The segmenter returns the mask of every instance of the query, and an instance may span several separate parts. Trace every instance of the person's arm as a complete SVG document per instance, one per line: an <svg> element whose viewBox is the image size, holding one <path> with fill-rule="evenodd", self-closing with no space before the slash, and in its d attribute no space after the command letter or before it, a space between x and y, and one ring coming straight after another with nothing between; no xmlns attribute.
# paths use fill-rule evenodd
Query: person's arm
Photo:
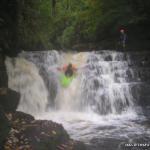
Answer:
<svg viewBox="0 0 150 150"><path fill-rule="evenodd" d="M57 66L52 66L47 69L50 71L55 71L53 72L58 71L62 71L62 68Z"/></svg>
<svg viewBox="0 0 150 150"><path fill-rule="evenodd" d="M77 71L78 70L76 66L74 64L72 67L73 71Z"/></svg>
<svg viewBox="0 0 150 150"><path fill-rule="evenodd" d="M58 67L57 68L58 71L62 71L62 68Z"/></svg>
<svg viewBox="0 0 150 150"><path fill-rule="evenodd" d="M62 67L62 71L64 71L64 73L67 69L67 65L65 65Z"/></svg>
<svg viewBox="0 0 150 150"><path fill-rule="evenodd" d="M88 66L88 64L84 64L86 65L81 65L83 66L78 67L77 71L81 71L87 68Z"/></svg>

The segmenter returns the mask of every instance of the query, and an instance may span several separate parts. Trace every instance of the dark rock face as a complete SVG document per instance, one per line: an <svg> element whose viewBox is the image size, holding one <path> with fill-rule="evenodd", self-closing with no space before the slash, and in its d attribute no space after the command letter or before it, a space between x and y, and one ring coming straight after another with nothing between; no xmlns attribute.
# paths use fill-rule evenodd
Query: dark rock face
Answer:
<svg viewBox="0 0 150 150"><path fill-rule="evenodd" d="M53 73L51 72L52 73L47 72L47 70L43 67L44 68L40 68L40 75L41 75L43 79L49 94L49 96L48 100L49 98L48 107L50 107L54 106L54 101L56 97L58 88L57 86L57 82L56 84L55 80L52 79L51 76Z"/></svg>
<svg viewBox="0 0 150 150"><path fill-rule="evenodd" d="M126 52L127 57L126 58L128 62L129 68L127 74L127 80L130 85L131 89L131 92L134 99L136 105L142 107L142 111L137 111L139 114L142 113L148 118L149 118L150 108L150 58L150 51L143 51L139 52L133 51L135 52Z"/></svg>
<svg viewBox="0 0 150 150"><path fill-rule="evenodd" d="M1 106L0 108L0 149L2 149L2 146L6 137L7 136L9 131L10 131L10 124L6 116L5 115L4 111L3 110Z"/></svg>
<svg viewBox="0 0 150 150"><path fill-rule="evenodd" d="M6 112L13 111L15 111L17 107L20 97L20 95L16 92L6 88L0 88L0 148L1 150L4 142L4 141L6 138L11 128L11 125L7 117L6 116Z"/></svg>
<svg viewBox="0 0 150 150"><path fill-rule="evenodd" d="M128 79L137 83L133 85L131 89L132 91L132 93L135 99L138 100L139 105L144 106L142 107L150 106L150 58L150 53L149 51L145 51L143 52L134 52L129 54L130 61L131 59L129 66L133 69L134 77L133 79L133 76Z"/></svg>
<svg viewBox="0 0 150 150"><path fill-rule="evenodd" d="M7 87L8 85L8 78L5 65L4 62L4 56L1 52L1 49L0 51L0 87Z"/></svg>
<svg viewBox="0 0 150 150"><path fill-rule="evenodd" d="M0 91L0 105L3 107L4 111L15 111L18 105L20 97L20 94L16 92L9 89L3 88L1 88Z"/></svg>
<svg viewBox="0 0 150 150"><path fill-rule="evenodd" d="M77 142L69 138L69 136L61 124L58 124L54 122L45 120L34 120L34 118L30 115L20 112L16 112L14 113L9 113L8 116L9 120L11 124L11 129L4 145L4 149L10 149L15 150L20 149L25 150L85 150L86 148L84 144L80 142Z"/></svg>
<svg viewBox="0 0 150 150"><path fill-rule="evenodd" d="M28 114L22 112L16 111L15 113L14 111L12 115L12 113L8 114L8 117L11 122L15 122L16 120L17 118L18 120L19 121L23 122L23 121L27 123L29 123L33 121L34 119L34 117ZM10 116L10 117L9 118L9 116Z"/></svg>

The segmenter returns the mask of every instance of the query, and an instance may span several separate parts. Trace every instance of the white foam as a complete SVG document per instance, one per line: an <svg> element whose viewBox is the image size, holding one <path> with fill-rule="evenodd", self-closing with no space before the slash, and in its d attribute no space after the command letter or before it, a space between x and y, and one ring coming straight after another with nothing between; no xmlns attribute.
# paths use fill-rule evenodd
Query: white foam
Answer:
<svg viewBox="0 0 150 150"><path fill-rule="evenodd" d="M37 67L32 63L22 58L7 58L6 61L6 65L8 76L8 85L11 89L15 90L21 94L21 96L19 104L17 110L34 115L38 114L39 113L45 112L47 103L48 102L47 97L48 97L47 90L41 77L39 74Z"/></svg>

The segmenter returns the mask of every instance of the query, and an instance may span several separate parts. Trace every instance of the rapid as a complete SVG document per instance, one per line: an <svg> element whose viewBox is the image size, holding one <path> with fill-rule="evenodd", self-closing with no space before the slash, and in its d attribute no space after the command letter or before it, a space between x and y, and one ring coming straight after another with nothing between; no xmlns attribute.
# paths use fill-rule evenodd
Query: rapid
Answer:
<svg viewBox="0 0 150 150"><path fill-rule="evenodd" d="M10 88L20 93L21 97L17 110L33 115L37 119L43 119L52 120L56 122L61 123L71 136L71 138L82 141L89 145L91 150L97 150L101 148L103 150L114 150L128 148L127 143L137 144L142 143L148 143L150 139L150 128L148 128L148 123L149 121L144 114L143 109L138 102L139 93L137 89L140 87L141 81L132 67L130 55L123 52L105 50L101 51L85 52L78 52L66 53L53 50L52 51L32 52L26 52L24 51L15 58L11 58L7 57L5 62L8 75L8 84ZM57 68L69 63L76 64L77 70L76 76L67 88L62 87L59 81L61 73Z"/></svg>

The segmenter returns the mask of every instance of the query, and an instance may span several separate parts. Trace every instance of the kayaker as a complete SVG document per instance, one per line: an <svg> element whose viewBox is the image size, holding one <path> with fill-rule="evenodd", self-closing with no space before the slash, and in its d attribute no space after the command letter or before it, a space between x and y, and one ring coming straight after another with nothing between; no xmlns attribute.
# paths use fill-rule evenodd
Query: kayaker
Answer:
<svg viewBox="0 0 150 150"><path fill-rule="evenodd" d="M76 73L77 69L74 65L71 64L73 63L69 63L69 64L62 67L63 68L59 68L57 69L64 72L64 73L67 77L71 77L72 76Z"/></svg>

